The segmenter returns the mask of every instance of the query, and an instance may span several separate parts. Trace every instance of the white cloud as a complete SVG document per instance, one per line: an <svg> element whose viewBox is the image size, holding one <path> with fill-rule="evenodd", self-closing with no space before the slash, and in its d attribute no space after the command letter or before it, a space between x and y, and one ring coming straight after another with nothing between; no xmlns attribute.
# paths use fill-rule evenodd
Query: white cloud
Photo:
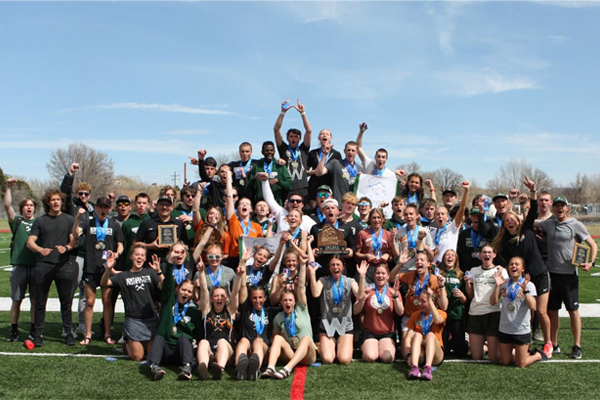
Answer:
<svg viewBox="0 0 600 400"><path fill-rule="evenodd" d="M439 3L435 6L427 5L426 12L432 16L435 30L438 36L438 44L445 57L449 57L454 53L454 49L452 43L454 31L456 26L455 19L461 13L465 3L455 2L447 2L443 3Z"/></svg>
<svg viewBox="0 0 600 400"><path fill-rule="evenodd" d="M478 70L455 70L444 72L434 73L434 76L439 79L442 83L441 91L451 95L468 96L475 96L490 93L494 94L509 91L538 89L539 87L536 82L529 77L524 75L519 75L509 76L486 68Z"/></svg>
<svg viewBox="0 0 600 400"><path fill-rule="evenodd" d="M90 107L93 109L125 109L148 110L156 110L164 112L170 112L194 114L223 115L230 115L234 113L232 112L214 109L198 108L183 106L176 103L172 104L144 103L127 102L123 103L115 103L107 105L98 105Z"/></svg>
<svg viewBox="0 0 600 400"><path fill-rule="evenodd" d="M201 135L210 133L210 131L209 130L199 129L183 129L181 130L174 130L166 132L167 135L180 136L197 135Z"/></svg>

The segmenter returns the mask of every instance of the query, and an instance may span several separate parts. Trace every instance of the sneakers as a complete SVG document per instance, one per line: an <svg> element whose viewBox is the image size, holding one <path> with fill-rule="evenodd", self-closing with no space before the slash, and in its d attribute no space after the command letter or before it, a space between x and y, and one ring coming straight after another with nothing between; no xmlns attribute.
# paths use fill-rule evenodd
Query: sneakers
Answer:
<svg viewBox="0 0 600 400"><path fill-rule="evenodd" d="M432 370L431 366L425 366L422 371L419 378L420 380L424 380L431 381L432 379Z"/></svg>
<svg viewBox="0 0 600 400"><path fill-rule="evenodd" d="M181 372L180 372L178 376L178 380L190 380L192 377L192 370L191 365L186 363L183 367Z"/></svg>
<svg viewBox="0 0 600 400"><path fill-rule="evenodd" d="M76 343L75 340L74 336L71 334L70 334L65 337L65 341L64 341L66 346L75 346Z"/></svg>
<svg viewBox="0 0 600 400"><path fill-rule="evenodd" d="M206 364L202 362L198 366L198 368L197 368L200 380L208 380L209 378L209 376L207 366Z"/></svg>
<svg viewBox="0 0 600 400"><path fill-rule="evenodd" d="M421 374L418 366L416 365L412 365L410 368L408 375L408 379L410 380L414 380L419 379L419 378Z"/></svg>
<svg viewBox="0 0 600 400"><path fill-rule="evenodd" d="M581 359L582 357L582 350L580 346L574 345L572 348L571 355L570 353L569 358L576 359Z"/></svg>
<svg viewBox="0 0 600 400"><path fill-rule="evenodd" d="M43 341L43 337L40 335L41 336L36 336L33 341L34 346L37 347L43 347L44 343Z"/></svg>
<svg viewBox="0 0 600 400"><path fill-rule="evenodd" d="M261 372L260 369L260 361L258 355L254 352L249 359L248 370L248 374L247 379L254 381L258 380L260 377Z"/></svg>
<svg viewBox="0 0 600 400"><path fill-rule="evenodd" d="M544 337L542 333L539 329L535 330L534 329L532 337L534 341L544 342Z"/></svg>
<svg viewBox="0 0 600 400"><path fill-rule="evenodd" d="M238 362L236 368L237 376L237 380L241 381L249 379L248 378L247 374L248 372L248 368L249 360L247 354L241 354L238 359Z"/></svg>
<svg viewBox="0 0 600 400"><path fill-rule="evenodd" d="M561 352L561 350L559 346L557 345L552 347L554 348L553 349L552 353L555 354L560 354Z"/></svg>
<svg viewBox="0 0 600 400"><path fill-rule="evenodd" d="M542 350L544 354L548 359L552 357L553 352L553 348L552 343L547 343L543 345L543 350Z"/></svg>
<svg viewBox="0 0 600 400"><path fill-rule="evenodd" d="M270 366L272 367L268 367L263 374L262 373L261 379L274 378L275 378L276 371L274 367Z"/></svg>
<svg viewBox="0 0 600 400"><path fill-rule="evenodd" d="M19 335L17 331L12 331L7 339L7 342L17 342L19 339Z"/></svg>
<svg viewBox="0 0 600 400"><path fill-rule="evenodd" d="M161 369L158 365L154 364L152 364L150 368L150 370L154 381L155 380L156 381L162 379L165 373L165 371Z"/></svg>
<svg viewBox="0 0 600 400"><path fill-rule="evenodd" d="M215 362L211 362L209 366L210 370L214 380L221 380L223 373L223 369Z"/></svg>

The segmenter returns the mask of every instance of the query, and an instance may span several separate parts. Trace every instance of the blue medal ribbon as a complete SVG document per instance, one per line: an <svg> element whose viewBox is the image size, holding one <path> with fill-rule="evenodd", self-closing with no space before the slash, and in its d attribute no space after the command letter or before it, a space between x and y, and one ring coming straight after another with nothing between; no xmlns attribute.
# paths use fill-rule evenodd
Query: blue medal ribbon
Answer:
<svg viewBox="0 0 600 400"><path fill-rule="evenodd" d="M327 155L325 159L325 163L327 163L331 157L333 153L333 150L330 150L330 151ZM318 161L320 162L323 157L323 151L321 147L319 150Z"/></svg>
<svg viewBox="0 0 600 400"><path fill-rule="evenodd" d="M188 301L183 307L183 309L180 313L179 308L179 304L177 301L176 304L174 308L174 325L176 326L178 322L184 318L188 309L189 305Z"/></svg>
<svg viewBox="0 0 600 400"><path fill-rule="evenodd" d="M386 284L380 294L376 287L375 289L375 293L377 300L378 304L382 305L384 302L385 297L388 289L388 284Z"/></svg>
<svg viewBox="0 0 600 400"><path fill-rule="evenodd" d="M188 216L193 217L193 210L188 212L189 211L186 211L182 209L181 210L182 215L184 215Z"/></svg>
<svg viewBox="0 0 600 400"><path fill-rule="evenodd" d="M98 217L95 217L96 233L96 238L98 242L100 242L105 241L109 223L108 218L105 219L101 227Z"/></svg>
<svg viewBox="0 0 600 400"><path fill-rule="evenodd" d="M261 314L259 319L257 312L253 308L254 319L255 329L257 333L259 336L263 333L265 326L265 313L264 306L261 310Z"/></svg>
<svg viewBox="0 0 600 400"><path fill-rule="evenodd" d="M430 223L431 223L432 219L429 219L423 216L420 217L421 222Z"/></svg>
<svg viewBox="0 0 600 400"><path fill-rule="evenodd" d="M419 227L417 226L416 225L412 232L407 228L407 242L408 240L409 249L413 249L416 248L416 247L418 236Z"/></svg>
<svg viewBox="0 0 600 400"><path fill-rule="evenodd" d="M503 226L502 225L502 219L500 217L496 216L495 219L495 220L499 227ZM485 218L484 216L484 220L485 222Z"/></svg>
<svg viewBox="0 0 600 400"><path fill-rule="evenodd" d="M482 235L478 233L476 233L471 227L471 231L470 234L472 242L472 246L474 250L477 250L480 244L482 239Z"/></svg>
<svg viewBox="0 0 600 400"><path fill-rule="evenodd" d="M317 207L316 212L317 216L319 220L319 222L323 222L324 221L326 217L321 211L319 207Z"/></svg>
<svg viewBox="0 0 600 400"><path fill-rule="evenodd" d="M442 234L445 232L449 224L446 224L445 226L436 230L435 237L434 241L436 246L439 246Z"/></svg>
<svg viewBox="0 0 600 400"><path fill-rule="evenodd" d="M215 278L215 273L211 270L209 268L209 277L211 281L213 288L220 287L221 287L222 279L222 265L219 265Z"/></svg>
<svg viewBox="0 0 600 400"><path fill-rule="evenodd" d="M344 160L344 164L346 169L351 177L355 178L357 176L358 172L357 168L356 163L353 165L349 163L345 158Z"/></svg>
<svg viewBox="0 0 600 400"><path fill-rule="evenodd" d="M432 323L432 314L429 314L429 316L427 319L425 313L422 313L421 328L423 336L425 336L430 332Z"/></svg>
<svg viewBox="0 0 600 400"><path fill-rule="evenodd" d="M426 287L430 277L430 276L429 272L424 279L420 287L419 284L419 280L417 275L417 279L415 283L415 295L416 297L420 296L423 291Z"/></svg>
<svg viewBox="0 0 600 400"><path fill-rule="evenodd" d="M376 176L381 177L383 175L384 169L378 170L377 167L374 167L373 171L373 175Z"/></svg>
<svg viewBox="0 0 600 400"><path fill-rule="evenodd" d="M252 161L250 158L246 163L246 165L244 166L242 161L240 161L239 166L239 167L243 167L243 171L245 175L247 175L251 167Z"/></svg>
<svg viewBox="0 0 600 400"><path fill-rule="evenodd" d="M265 160L263 163L263 166L264 170L269 176L270 177L273 167L273 160L271 160L271 161L268 165Z"/></svg>
<svg viewBox="0 0 600 400"><path fill-rule="evenodd" d="M245 236L249 236L251 229L251 222L250 220L245 224L242 219L238 217L238 219L242 228L244 235Z"/></svg>
<svg viewBox="0 0 600 400"><path fill-rule="evenodd" d="M407 204L419 204L418 198L418 194L416 193L412 194L408 193L407 200Z"/></svg>
<svg viewBox="0 0 600 400"><path fill-rule="evenodd" d="M374 230L371 226L370 230L372 242L372 247L374 252L376 253L381 250L382 245L383 229L380 228L378 236L377 234L376 236Z"/></svg>
<svg viewBox="0 0 600 400"><path fill-rule="evenodd" d="M250 271L251 273L249 277L250 279L250 281L253 286L257 286L260 282L261 278L262 278L263 270L262 268L258 271L255 273L255 271L252 265L250 265Z"/></svg>
<svg viewBox="0 0 600 400"><path fill-rule="evenodd" d="M510 302L514 302L515 299L519 288L521 283L525 280L522 276L514 285L513 287L512 283L513 285L512 279L508 284L508 291L507 289L508 298Z"/></svg>
<svg viewBox="0 0 600 400"><path fill-rule="evenodd" d="M173 270L173 274L176 281L177 285L180 285L186 278L185 265L183 264L179 267L174 266Z"/></svg>
<svg viewBox="0 0 600 400"><path fill-rule="evenodd" d="M289 337L293 337L296 336L296 320L295 311L294 309L288 318L288 315L284 315L285 329Z"/></svg>
<svg viewBox="0 0 600 400"><path fill-rule="evenodd" d="M288 148L290 155L293 160L293 161L297 161L299 156L299 149L300 145L297 146L296 149L293 149L288 143Z"/></svg>
<svg viewBox="0 0 600 400"><path fill-rule="evenodd" d="M342 302L343 298L344 290L344 276L342 275L337 285L335 283L333 276L330 277L331 284L332 290L332 295L334 303L334 304L338 305Z"/></svg>
<svg viewBox="0 0 600 400"><path fill-rule="evenodd" d="M295 241L300 232L301 231L299 227L298 227L294 233L292 233L292 241Z"/></svg>

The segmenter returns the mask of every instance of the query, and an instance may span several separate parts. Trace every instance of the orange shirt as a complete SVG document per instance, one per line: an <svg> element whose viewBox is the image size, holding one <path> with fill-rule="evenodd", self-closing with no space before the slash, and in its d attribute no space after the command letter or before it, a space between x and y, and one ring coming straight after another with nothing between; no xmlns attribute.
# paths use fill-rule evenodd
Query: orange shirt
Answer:
<svg viewBox="0 0 600 400"><path fill-rule="evenodd" d="M244 232L240 222L236 215L233 215L228 221L228 225L230 237L230 242L229 257L240 257L239 250L239 238L244 235ZM258 223L250 221L250 231L248 235L246 235L250 237L261 238L263 237L262 231L262 227Z"/></svg>
<svg viewBox="0 0 600 400"><path fill-rule="evenodd" d="M415 284L417 275L417 271L410 271L399 275L400 282L405 284L409 286L407 293L404 300L404 304L405 310L404 315L410 317L418 310L418 303L416 305L415 302L418 302L418 296L416 296L415 289ZM427 286L433 290L439 300L441 296L441 292L438 285L438 281L436 276L430 273L429 282L428 280ZM421 280L419 280L419 284L423 284Z"/></svg>
<svg viewBox="0 0 600 400"><path fill-rule="evenodd" d="M228 232L224 231L219 231L221 235L221 239L222 251L223 254L229 254L230 246L230 236ZM198 235L202 228L204 223L205 222L201 220L197 226L195 227L196 231L196 236L198 236ZM194 241L198 240L198 241L202 238L198 237L196 237Z"/></svg>
<svg viewBox="0 0 600 400"><path fill-rule="evenodd" d="M430 331L434 334L440 345L443 349L443 343L442 332L443 332L447 316L447 314L443 311L438 309L437 312L443 319L442 323L437 324L432 321ZM412 330L416 332L422 333L422 312L414 312L407 323L407 327ZM430 317L426 314L426 318Z"/></svg>

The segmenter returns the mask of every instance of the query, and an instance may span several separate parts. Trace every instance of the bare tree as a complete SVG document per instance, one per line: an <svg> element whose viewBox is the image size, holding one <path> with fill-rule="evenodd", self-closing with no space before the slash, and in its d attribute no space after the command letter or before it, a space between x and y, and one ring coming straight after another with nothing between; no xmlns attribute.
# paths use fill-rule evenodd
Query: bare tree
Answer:
<svg viewBox="0 0 600 400"><path fill-rule="evenodd" d="M415 162L411 162L406 164L405 163L398 165L396 169L403 169L406 173L407 175L413 173L421 173L421 168L419 164Z"/></svg>
<svg viewBox="0 0 600 400"><path fill-rule="evenodd" d="M537 186L541 190L550 190L554 185L552 179L543 171L538 168L533 168L531 164L524 159L519 160L512 158L506 165L502 166L493 179L488 181L488 188L492 193L507 192L514 188L525 191L526 189L522 182L526 175L535 181Z"/></svg>
<svg viewBox="0 0 600 400"><path fill-rule="evenodd" d="M75 162L80 164L79 170L75 175L75 179L74 186L81 182L87 182L92 188L93 193L100 196L110 192L114 179L113 161L109 158L107 154L93 149L83 143L74 143L69 145L67 149L58 149L52 153L50 160L47 164L47 169L55 184L58 186L64 175L68 172L70 164Z"/></svg>
<svg viewBox="0 0 600 400"><path fill-rule="evenodd" d="M434 180L434 184L441 189L450 188L456 189L460 186L460 182L464 180L463 175L459 173L448 168L439 168L433 172Z"/></svg>

